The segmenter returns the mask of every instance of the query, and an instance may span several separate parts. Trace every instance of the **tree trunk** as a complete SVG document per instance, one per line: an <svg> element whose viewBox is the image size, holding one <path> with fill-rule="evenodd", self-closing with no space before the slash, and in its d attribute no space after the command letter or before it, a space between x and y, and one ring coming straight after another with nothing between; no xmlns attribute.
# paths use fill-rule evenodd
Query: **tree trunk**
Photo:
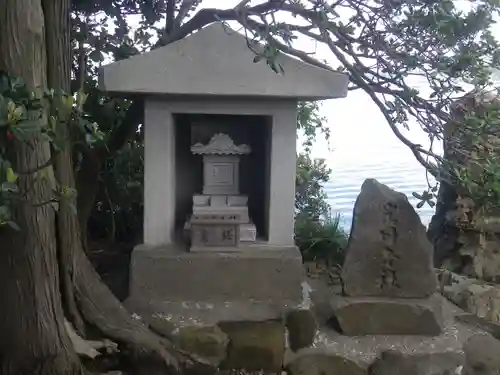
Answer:
<svg viewBox="0 0 500 375"><path fill-rule="evenodd" d="M19 177L19 190L26 197L14 206L14 217L22 231L16 231L3 227L0 231L0 296L3 306L0 310L0 374L5 375L75 375L83 372L64 326L64 316L59 297L59 283L53 207L47 204L39 205L51 198L54 179L49 167L49 178L42 179L33 175L23 175ZM22 76L31 90L39 90L46 88L46 62L44 18L40 0L0 0L0 68L12 74ZM15 141L14 150L14 165L17 170L30 170L44 164L50 157L49 143L42 140L34 140L28 143Z"/></svg>
<svg viewBox="0 0 500 375"><path fill-rule="evenodd" d="M82 236L83 248L88 252L88 246L87 241L88 235L87 226L94 207L99 187L99 179L101 171L101 166L104 161L103 152L99 152L99 150L92 149L85 153L80 170L77 175L77 184L78 196L77 203L79 224Z"/></svg>
<svg viewBox="0 0 500 375"><path fill-rule="evenodd" d="M177 368L180 361L184 362L185 357L174 350L167 340L157 336L126 310L102 281L85 254L82 245L82 239L78 217L71 209L68 202L60 202L57 218L59 257L61 268L61 285L64 304L68 317L82 336L85 332L84 322L98 329L101 333L119 344L121 351L128 354L132 362L139 367L154 364L157 371L164 373ZM47 43L49 87L70 90L70 81L71 53L69 41L70 33L69 19L70 15L70 0L43 0L44 11L47 23L51 25L51 30L47 30ZM57 155L55 168L57 179L60 185L73 188L75 184L71 150L71 145L67 144L64 150Z"/></svg>
<svg viewBox="0 0 500 375"><path fill-rule="evenodd" d="M47 59L47 69L48 87L56 89L60 89L70 93L71 73L70 18L71 0L42 0L43 8L46 24L52 26L46 29ZM58 258L61 265L60 270L60 282L63 305L66 315L80 335L84 335L84 322L77 308L73 292L74 258L72 248L81 243L79 227L71 208L71 204L77 203L70 200L59 201L59 210L57 214L57 220ZM65 146L55 157L55 175L59 185L74 189L74 181L71 150L66 124L59 124L61 133L68 141Z"/></svg>

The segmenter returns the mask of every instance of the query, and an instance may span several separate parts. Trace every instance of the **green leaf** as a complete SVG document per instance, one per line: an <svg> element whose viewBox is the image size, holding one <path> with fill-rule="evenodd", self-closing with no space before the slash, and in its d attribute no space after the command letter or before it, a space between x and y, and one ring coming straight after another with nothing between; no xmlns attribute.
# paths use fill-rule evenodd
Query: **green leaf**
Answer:
<svg viewBox="0 0 500 375"><path fill-rule="evenodd" d="M422 200L423 198L423 196L415 192L412 192L413 197L418 198L416 199Z"/></svg>
<svg viewBox="0 0 500 375"><path fill-rule="evenodd" d="M6 178L7 182L12 183L16 182L18 177L18 176L13 170L10 166L6 171Z"/></svg>

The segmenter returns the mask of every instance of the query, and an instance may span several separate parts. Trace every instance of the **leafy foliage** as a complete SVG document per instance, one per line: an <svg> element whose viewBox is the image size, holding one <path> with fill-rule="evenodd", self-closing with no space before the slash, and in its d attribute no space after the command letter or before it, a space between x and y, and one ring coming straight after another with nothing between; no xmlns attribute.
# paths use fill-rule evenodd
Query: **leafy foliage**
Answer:
<svg viewBox="0 0 500 375"><path fill-rule="evenodd" d="M456 119L448 125L449 129L448 144L449 148L444 165L444 171L454 182L460 196L473 198L476 208L483 211L490 211L500 208L500 155L498 151L500 123L500 102L495 92L471 94L458 104L455 109Z"/></svg>
<svg viewBox="0 0 500 375"><path fill-rule="evenodd" d="M295 199L296 215L306 215L313 220L318 220L327 218L330 212L330 208L326 201L327 197L323 190L323 186L329 179L331 171L326 165L324 160L312 159L308 153L302 153L297 156L296 190Z"/></svg>
<svg viewBox="0 0 500 375"><path fill-rule="evenodd" d="M76 96L76 100L71 96L63 92L51 90L40 93L29 90L22 78L9 75L0 71L0 226L7 225L15 229L19 229L12 214L12 206L21 202L26 191L21 191L18 186L19 176L32 176L35 180L39 179L52 178L51 172L52 162L54 157L69 140L62 136L61 127L70 124L84 134L88 145L92 145L102 138L96 124L89 122L81 112L82 106L85 99L84 95L80 94ZM17 141L29 144L38 140L45 140L49 142L53 150L51 158L33 170L15 170L15 160L14 145ZM52 198L46 202L37 202L38 205L52 204L56 209L59 201L63 199L73 199L76 192L68 187L57 185L54 180L54 186Z"/></svg>
<svg viewBox="0 0 500 375"><path fill-rule="evenodd" d="M346 232L340 227L340 216L333 216L329 215L325 218L321 220L312 220L308 215L298 215L295 224L295 241L301 252L305 261L320 261L324 262L329 266L343 265L344 255L344 251L347 244L348 236Z"/></svg>
<svg viewBox="0 0 500 375"><path fill-rule="evenodd" d="M330 136L330 130L325 124L325 118L320 115L320 106L314 102L301 102L298 107L297 126L298 134L304 135L302 146L303 151L297 155L296 181L295 208L295 241L301 252L305 261L320 261L329 266L339 265L343 263L344 250L347 243L347 234L340 226L340 216L333 216L327 200L327 196L323 189L324 184L328 182L332 171L327 166L324 159L315 159L311 157L311 148L318 135L323 135L328 141Z"/></svg>
<svg viewBox="0 0 500 375"><path fill-rule="evenodd" d="M89 223L89 228L93 238L106 238L113 241L136 244L142 236L143 226L144 198L143 193L144 165L144 146L142 137L139 133L136 140L131 141L118 152L114 158L107 160L105 165L101 172L99 190Z"/></svg>

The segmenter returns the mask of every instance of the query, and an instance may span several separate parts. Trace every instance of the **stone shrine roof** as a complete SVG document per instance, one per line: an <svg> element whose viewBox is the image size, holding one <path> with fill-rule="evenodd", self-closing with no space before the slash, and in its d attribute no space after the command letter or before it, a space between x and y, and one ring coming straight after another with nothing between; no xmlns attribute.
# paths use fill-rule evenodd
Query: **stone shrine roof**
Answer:
<svg viewBox="0 0 500 375"><path fill-rule="evenodd" d="M285 71L282 75L275 73L264 60L254 63L254 53L249 49L245 36L224 26L220 23L214 23L183 39L163 47L110 64L102 68L99 75L99 85L102 90L114 92L177 95L199 95L291 98L301 100L315 100L345 97L347 93L348 77L344 74L316 67L284 54L280 54L277 59Z"/></svg>
<svg viewBox="0 0 500 375"><path fill-rule="evenodd" d="M243 155L248 154L252 151L249 146L245 144L242 144L238 146L234 144L233 140L227 135L222 133L218 133L213 136L208 144L204 145L200 143L197 143L191 147L191 151L193 154L204 155Z"/></svg>

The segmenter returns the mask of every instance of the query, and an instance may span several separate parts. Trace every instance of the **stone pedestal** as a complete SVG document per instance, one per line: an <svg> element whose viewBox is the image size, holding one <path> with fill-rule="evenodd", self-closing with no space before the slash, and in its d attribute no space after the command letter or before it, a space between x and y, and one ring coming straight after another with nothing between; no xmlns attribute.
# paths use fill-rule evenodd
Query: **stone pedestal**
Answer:
<svg viewBox="0 0 500 375"><path fill-rule="evenodd" d="M411 299L372 297L350 297L344 298L338 297L332 301L332 307L338 323L344 334L351 336L378 335L415 335L436 336L440 334L443 328L442 306L440 298Z"/></svg>
<svg viewBox="0 0 500 375"><path fill-rule="evenodd" d="M368 179L363 184L354 208L354 219L342 271L342 279L345 292L349 298L339 299L333 303L336 317L343 332L349 335L439 335L442 331L442 314L440 301L432 298L437 289L437 279L432 262L433 256L432 247L427 239L425 228L405 195L395 191L373 179Z"/></svg>
<svg viewBox="0 0 500 375"><path fill-rule="evenodd" d="M230 318L236 320L258 315L255 319L262 320L279 318L285 309L301 304L302 297L302 284L305 279L300 251L294 247L279 247L256 244L241 245L238 252L209 251L197 252L188 252L180 245L172 245L156 247L141 245L135 248L132 254L131 266L130 297L126 306L139 314L171 314L176 312L181 315L193 316L197 307L205 307L203 315L207 318L214 314L213 321L224 320Z"/></svg>

